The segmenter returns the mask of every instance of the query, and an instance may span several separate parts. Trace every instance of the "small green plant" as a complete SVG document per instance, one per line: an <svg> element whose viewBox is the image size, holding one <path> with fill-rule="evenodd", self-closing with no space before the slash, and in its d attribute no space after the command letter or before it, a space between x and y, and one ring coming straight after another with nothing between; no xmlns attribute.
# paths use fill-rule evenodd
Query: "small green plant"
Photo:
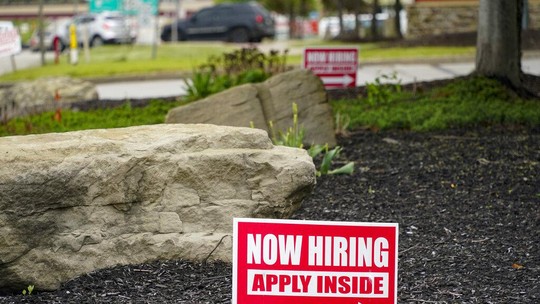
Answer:
<svg viewBox="0 0 540 304"><path fill-rule="evenodd" d="M382 75L376 78L373 83L366 83L367 103L372 106L388 104L392 101L392 96L402 91L401 82L398 78L395 72L390 75Z"/></svg>
<svg viewBox="0 0 540 304"><path fill-rule="evenodd" d="M303 148L303 141L305 133L303 127L299 126L298 119L298 107L296 103L292 103L293 119L293 126L288 128L285 132L278 131L279 137L276 134L275 128L272 121L269 121L269 127L271 134L273 143L276 145L281 145L290 147Z"/></svg>
<svg viewBox="0 0 540 304"><path fill-rule="evenodd" d="M25 295L31 295L34 289L34 285L30 285L25 289L23 289L22 294Z"/></svg>
<svg viewBox="0 0 540 304"><path fill-rule="evenodd" d="M213 78L212 71L208 69L201 69L194 71L191 81L184 79L184 82L187 88L187 93L188 99L200 99L208 96L214 93L212 89L212 83L216 81Z"/></svg>
<svg viewBox="0 0 540 304"><path fill-rule="evenodd" d="M256 48L243 48L217 56L211 56L206 63L201 65L194 70L191 82L185 81L187 88L187 99L190 101L198 100L207 96L241 84L262 82L271 76L286 70L286 56L289 51L284 51L283 56L277 51L271 50L268 55L260 51Z"/></svg>
<svg viewBox="0 0 540 304"><path fill-rule="evenodd" d="M319 145L313 145L308 151L309 155L313 158L315 158L324 152L319 170L317 170L317 176L329 174L352 174L354 171L354 162L350 162L338 168L332 170L331 168L335 158L337 158L342 150L341 146L337 146L330 150L327 144L323 146Z"/></svg>
<svg viewBox="0 0 540 304"><path fill-rule="evenodd" d="M344 136L348 136L348 129L350 122L350 116L346 114L342 114L338 111L335 115L335 134L338 135Z"/></svg>
<svg viewBox="0 0 540 304"><path fill-rule="evenodd" d="M328 144L323 145L313 145L308 149L308 153L313 159L324 153L320 167L316 172L317 176L328 174L352 174L354 170L354 162L350 162L343 166L333 170L331 168L334 161L339 155L342 149L340 146L335 146L333 150L329 150ZM298 116L298 107L296 103L292 103L293 119L293 126L289 128L284 132L279 131L279 138L276 134L275 128L271 120L269 123L269 127L272 141L275 145L279 145L297 148L303 148L303 142L305 133L303 127L299 125Z"/></svg>

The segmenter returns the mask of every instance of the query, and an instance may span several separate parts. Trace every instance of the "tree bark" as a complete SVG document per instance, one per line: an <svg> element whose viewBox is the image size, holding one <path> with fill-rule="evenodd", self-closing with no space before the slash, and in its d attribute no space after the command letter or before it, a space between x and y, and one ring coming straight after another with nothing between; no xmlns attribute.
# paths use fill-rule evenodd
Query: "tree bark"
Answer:
<svg viewBox="0 0 540 304"><path fill-rule="evenodd" d="M522 0L480 0L476 60L476 74L499 79L510 84L515 88L521 88L521 11L523 3Z"/></svg>
<svg viewBox="0 0 540 304"><path fill-rule="evenodd" d="M379 10L379 5L378 0L373 0L372 9L371 31L371 36L374 41L378 40L378 35L377 20L376 16Z"/></svg>
<svg viewBox="0 0 540 304"><path fill-rule="evenodd" d="M344 35L344 30L343 13L344 13L343 6L343 0L338 0L337 3L338 25L339 23L339 37L343 37Z"/></svg>
<svg viewBox="0 0 540 304"><path fill-rule="evenodd" d="M296 38L296 15L294 1L290 1L288 9L289 11L289 38L292 39Z"/></svg>
<svg viewBox="0 0 540 304"><path fill-rule="evenodd" d="M401 31L401 18L400 13L402 9L403 8L400 0L395 0L394 11L395 9L395 29L397 38L402 39L403 37L403 35Z"/></svg>
<svg viewBox="0 0 540 304"><path fill-rule="evenodd" d="M356 39L360 39L361 22L360 18L361 12L361 1L356 1L355 6L355 14L354 12L355 18L355 37Z"/></svg>
<svg viewBox="0 0 540 304"><path fill-rule="evenodd" d="M308 19L306 18L308 15L307 0L300 0L300 4L299 13L302 18L301 19L302 22L299 29L298 30L298 38L303 39L305 38L304 25L304 24Z"/></svg>

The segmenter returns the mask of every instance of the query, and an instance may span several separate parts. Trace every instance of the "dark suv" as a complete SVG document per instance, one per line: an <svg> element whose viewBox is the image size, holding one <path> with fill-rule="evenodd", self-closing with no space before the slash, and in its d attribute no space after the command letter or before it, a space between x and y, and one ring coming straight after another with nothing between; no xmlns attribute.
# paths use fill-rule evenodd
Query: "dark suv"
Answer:
<svg viewBox="0 0 540 304"><path fill-rule="evenodd" d="M273 38L275 34L274 22L268 11L260 5L256 3L238 3L236 4L222 4L200 10L189 19L176 22L178 30L178 40L223 40L233 42L259 42L266 37ZM164 26L160 37L164 41L171 41L172 37L172 27L175 23Z"/></svg>

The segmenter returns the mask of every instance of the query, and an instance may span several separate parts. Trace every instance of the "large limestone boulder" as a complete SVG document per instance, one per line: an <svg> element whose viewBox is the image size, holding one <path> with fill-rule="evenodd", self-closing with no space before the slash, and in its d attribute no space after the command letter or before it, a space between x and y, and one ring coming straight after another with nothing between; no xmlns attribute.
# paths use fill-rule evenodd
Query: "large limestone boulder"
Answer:
<svg viewBox="0 0 540 304"><path fill-rule="evenodd" d="M0 273L0 288L21 290L31 283L39 289L56 289L60 283L93 270L120 264L141 263L158 259L231 260L232 217L287 218L299 207L303 198L310 193L315 183L315 166L305 150L273 146L265 131L257 129L204 125L166 124L162 125L0 138Z"/></svg>
<svg viewBox="0 0 540 304"><path fill-rule="evenodd" d="M0 90L0 118L5 119L10 119L14 117L39 113L53 110L57 108L69 107L71 103L90 100L98 100L98 93L95 84L84 80L67 77L47 77L31 81L17 83L6 89Z"/></svg>
<svg viewBox="0 0 540 304"><path fill-rule="evenodd" d="M292 103L297 103L299 120L305 131L304 141L306 145L327 143L333 147L336 143L332 112L331 108L327 101L326 91L320 79L309 70L303 69L299 69L279 74L260 84L249 84L241 85L192 103L172 109L166 117L166 123L206 123L231 126L248 126L252 123L257 127L270 132L267 122L272 121L276 133L280 131L284 132L293 125Z"/></svg>

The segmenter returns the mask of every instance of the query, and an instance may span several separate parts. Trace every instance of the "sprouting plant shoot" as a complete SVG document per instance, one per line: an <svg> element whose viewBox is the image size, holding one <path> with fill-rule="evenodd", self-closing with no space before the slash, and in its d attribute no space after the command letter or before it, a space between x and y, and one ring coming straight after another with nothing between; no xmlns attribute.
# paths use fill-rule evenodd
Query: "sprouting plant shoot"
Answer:
<svg viewBox="0 0 540 304"><path fill-rule="evenodd" d="M279 137L276 136L276 131L273 122L269 120L268 125L270 130L272 142L276 145L281 145L291 147L299 148L303 148L303 142L305 133L303 128L299 125L298 118L298 107L296 103L292 103L293 119L293 126L288 128L285 132L278 131Z"/></svg>
<svg viewBox="0 0 540 304"><path fill-rule="evenodd" d="M319 169L317 172L317 176L329 174L352 174L354 171L354 162L350 162L336 169L331 170L331 168L335 158L337 158L342 150L341 146L337 146L330 150L327 144L323 146L319 145L313 145L308 151L309 155L314 158L324 152L324 155Z"/></svg>
<svg viewBox="0 0 540 304"><path fill-rule="evenodd" d="M30 285L25 289L23 289L22 294L25 295L31 295L34 289L34 285Z"/></svg>
<svg viewBox="0 0 540 304"><path fill-rule="evenodd" d="M333 162L339 155L342 149L339 145L330 150L327 143L324 145L313 145L309 148L308 153L313 159L324 152L323 160L320 167L317 171L317 176L328 174L352 174L354 170L354 162L350 162L336 169L331 169ZM279 131L279 139L276 135L276 131L272 120L268 124L271 138L274 144L297 148L303 148L303 142L305 133L303 127L299 124L298 113L298 106L296 103L292 103L293 119L293 126L288 128L286 132Z"/></svg>

